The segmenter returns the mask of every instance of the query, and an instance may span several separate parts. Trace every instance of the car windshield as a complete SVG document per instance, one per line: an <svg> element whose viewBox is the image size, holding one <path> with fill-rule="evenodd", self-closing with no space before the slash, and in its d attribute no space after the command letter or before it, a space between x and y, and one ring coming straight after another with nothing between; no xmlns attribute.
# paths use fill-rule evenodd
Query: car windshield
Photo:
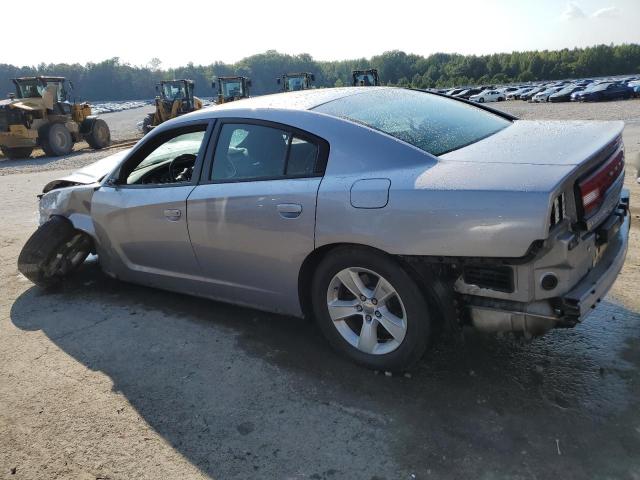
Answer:
<svg viewBox="0 0 640 480"><path fill-rule="evenodd" d="M561 94L563 94L572 93L576 88L580 88L575 86L569 86L571 87L567 87L563 88L556 93Z"/></svg>
<svg viewBox="0 0 640 480"><path fill-rule="evenodd" d="M399 139L436 156L458 149L487 137L509 126L510 122L504 118L481 109L456 100L452 100L424 92L405 89L377 89L369 92L353 95L334 100L314 108L315 111L350 120L380 131Z"/></svg>
<svg viewBox="0 0 640 480"><path fill-rule="evenodd" d="M600 91L605 90L610 86L608 85L613 85L609 83L603 83L605 84L601 84L594 86L595 87L589 90L592 91Z"/></svg>

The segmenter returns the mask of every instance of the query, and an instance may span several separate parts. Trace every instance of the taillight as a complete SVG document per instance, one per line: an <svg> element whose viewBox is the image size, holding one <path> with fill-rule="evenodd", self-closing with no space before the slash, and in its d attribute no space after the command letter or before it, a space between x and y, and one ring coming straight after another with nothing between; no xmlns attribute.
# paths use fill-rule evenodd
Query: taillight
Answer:
<svg viewBox="0 0 640 480"><path fill-rule="evenodd" d="M599 208L603 201L610 186L614 183L624 170L624 153L621 149L619 152L600 167L586 178L579 182L578 185L585 217L587 217Z"/></svg>

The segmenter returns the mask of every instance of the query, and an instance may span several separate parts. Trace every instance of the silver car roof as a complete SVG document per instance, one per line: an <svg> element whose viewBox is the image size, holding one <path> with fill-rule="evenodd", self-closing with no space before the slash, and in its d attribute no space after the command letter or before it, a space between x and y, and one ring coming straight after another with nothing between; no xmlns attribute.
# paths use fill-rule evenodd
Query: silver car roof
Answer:
<svg viewBox="0 0 640 480"><path fill-rule="evenodd" d="M230 115L233 110L262 109L295 110L309 110L328 102L357 94L364 93L373 89L389 89L394 87L343 87L341 88L333 88L313 89L291 92L271 94L254 97L238 100L220 105L215 105L208 107L202 109L188 116L192 119L199 117L209 117L212 112L225 111L225 116Z"/></svg>

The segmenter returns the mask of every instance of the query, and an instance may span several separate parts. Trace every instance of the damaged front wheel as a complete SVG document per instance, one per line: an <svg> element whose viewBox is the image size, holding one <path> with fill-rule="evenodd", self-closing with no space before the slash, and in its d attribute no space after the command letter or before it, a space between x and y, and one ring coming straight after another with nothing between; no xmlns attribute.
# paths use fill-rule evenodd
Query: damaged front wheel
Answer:
<svg viewBox="0 0 640 480"><path fill-rule="evenodd" d="M18 269L26 277L40 287L47 288L55 287L67 276L83 263L90 252L92 247L92 240L87 234L74 228L70 221L63 217L55 216L38 228L25 244L18 258Z"/></svg>

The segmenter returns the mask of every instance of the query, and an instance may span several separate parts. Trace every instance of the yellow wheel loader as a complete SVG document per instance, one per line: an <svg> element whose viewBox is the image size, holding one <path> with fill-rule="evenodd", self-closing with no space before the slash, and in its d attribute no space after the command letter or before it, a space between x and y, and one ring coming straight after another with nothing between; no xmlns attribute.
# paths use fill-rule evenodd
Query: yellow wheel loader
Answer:
<svg viewBox="0 0 640 480"><path fill-rule="evenodd" d="M91 107L86 103L78 103L70 101L65 78L61 77L38 76L12 79L17 91L10 94L8 99L0 101L0 149L5 156L12 159L28 158L36 147L41 147L47 156L61 156L71 152L75 143L84 140L94 149L100 149L109 145L111 139L109 128L105 121L91 115ZM73 84L69 81L69 87L73 90Z"/></svg>
<svg viewBox="0 0 640 480"><path fill-rule="evenodd" d="M216 104L221 104L249 97L249 89L251 86L251 80L246 77L240 76L227 76L225 77L217 77L217 83L215 79L211 86L217 91L217 97Z"/></svg>
<svg viewBox="0 0 640 480"><path fill-rule="evenodd" d="M302 72L300 73L290 73L284 74L277 78L277 84L280 85L282 92L303 90L312 88L311 84L315 81L315 75L312 73Z"/></svg>
<svg viewBox="0 0 640 480"><path fill-rule="evenodd" d="M162 81L156 86L157 95L155 99L155 112L148 114L143 121L142 129L145 134L155 127L168 120L175 118L179 116L202 108L203 104L202 100L194 95L194 90L195 84L193 80L185 79Z"/></svg>

